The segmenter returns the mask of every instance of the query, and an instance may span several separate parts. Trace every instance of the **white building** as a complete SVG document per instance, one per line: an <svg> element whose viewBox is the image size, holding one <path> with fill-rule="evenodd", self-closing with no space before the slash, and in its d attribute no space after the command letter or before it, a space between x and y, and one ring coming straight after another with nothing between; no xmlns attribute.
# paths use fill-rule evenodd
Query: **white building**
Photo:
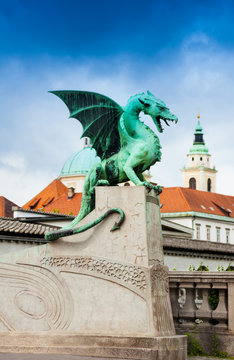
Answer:
<svg viewBox="0 0 234 360"><path fill-rule="evenodd" d="M179 187L173 187L171 188L164 188L162 195L160 196L161 208L161 215L163 219L167 219L174 222L193 229L193 238L199 240L203 240L234 244L234 197L220 194Z"/></svg>
<svg viewBox="0 0 234 360"><path fill-rule="evenodd" d="M160 198L162 206L161 211L163 219L167 219L179 224L189 227L193 229L193 239L202 240L224 243L234 244L234 197L215 193L216 187L216 169L211 167L211 157L203 139L203 130L200 123L200 116L198 116L198 121L195 129L193 145L190 149L187 155L188 161L187 165L182 169L183 179L183 187L179 187L165 188Z"/></svg>

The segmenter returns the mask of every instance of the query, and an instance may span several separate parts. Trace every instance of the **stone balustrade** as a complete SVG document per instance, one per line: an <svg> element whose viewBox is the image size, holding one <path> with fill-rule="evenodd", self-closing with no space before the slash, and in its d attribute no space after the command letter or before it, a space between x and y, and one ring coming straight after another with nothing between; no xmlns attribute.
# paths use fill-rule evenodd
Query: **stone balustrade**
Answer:
<svg viewBox="0 0 234 360"><path fill-rule="evenodd" d="M217 337L220 349L227 352L230 355L234 355L234 272L223 272L171 271L169 275L170 297L174 322L177 334L183 334L186 332L194 333L205 349L209 350L213 333ZM212 300L217 300L217 306L212 306Z"/></svg>

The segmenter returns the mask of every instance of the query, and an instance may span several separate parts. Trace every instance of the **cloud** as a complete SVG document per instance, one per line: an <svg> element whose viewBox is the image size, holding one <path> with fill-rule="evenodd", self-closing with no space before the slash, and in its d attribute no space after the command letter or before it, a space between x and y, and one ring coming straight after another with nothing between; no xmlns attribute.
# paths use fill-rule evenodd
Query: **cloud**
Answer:
<svg viewBox="0 0 234 360"><path fill-rule="evenodd" d="M182 45L184 51L192 51L200 49L200 50L205 47L206 47L207 50L207 47L212 48L214 45L214 41L205 33L201 31L197 31L189 35L184 38Z"/></svg>
<svg viewBox="0 0 234 360"><path fill-rule="evenodd" d="M17 171L21 172L25 167L25 161L23 158L16 154L8 154L5 156L0 157L0 161L1 165L6 167L7 168Z"/></svg>
<svg viewBox="0 0 234 360"><path fill-rule="evenodd" d="M52 181L53 177L50 173L46 172L42 169L35 171L30 171L30 164L27 164L25 158L21 157L16 154L8 154L5 158L3 155L0 159L0 189L3 190L1 194L18 205L22 205L35 195L36 193L40 191Z"/></svg>
<svg viewBox="0 0 234 360"><path fill-rule="evenodd" d="M233 161L234 145L233 141L234 125L233 119L234 109L233 95L234 85L234 55L232 51L224 51L216 46L198 49L191 46L186 46L182 43L177 56L159 64L153 58L146 61L129 57L114 57L107 59L74 60L68 57L60 59L46 55L36 60L9 59L0 63L0 94L2 102L1 111L0 176L1 194L22 205L51 181L58 176L63 164L70 155L82 147L82 143L79 139L82 131L81 126L77 120L68 118L68 111L65 105L52 94L48 94L48 90L63 89L80 89L99 92L110 97L124 106L129 96L148 89L164 101L179 118L179 124L165 129L164 133L159 135L163 150L162 163L152 167L153 180L165 186L182 185L180 170L186 161L186 155L192 143L197 113L199 109L206 142L218 171L217 192L234 194L233 185L229 179L233 178ZM189 43L200 42L206 45L207 40L205 35L194 35ZM146 122L155 130L154 124L147 119Z"/></svg>

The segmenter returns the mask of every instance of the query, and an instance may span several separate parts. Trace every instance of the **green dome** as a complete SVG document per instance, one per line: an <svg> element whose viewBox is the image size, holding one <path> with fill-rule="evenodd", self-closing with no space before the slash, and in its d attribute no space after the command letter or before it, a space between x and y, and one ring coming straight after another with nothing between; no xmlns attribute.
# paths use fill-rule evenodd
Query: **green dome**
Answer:
<svg viewBox="0 0 234 360"><path fill-rule="evenodd" d="M96 156L96 151L90 147L84 147L83 149L76 152L67 160L63 166L61 171L60 176L68 175L87 174L91 167L96 163L100 162L100 158Z"/></svg>
<svg viewBox="0 0 234 360"><path fill-rule="evenodd" d="M203 144L196 144L192 146L189 151L190 154L208 154L209 151L207 147Z"/></svg>

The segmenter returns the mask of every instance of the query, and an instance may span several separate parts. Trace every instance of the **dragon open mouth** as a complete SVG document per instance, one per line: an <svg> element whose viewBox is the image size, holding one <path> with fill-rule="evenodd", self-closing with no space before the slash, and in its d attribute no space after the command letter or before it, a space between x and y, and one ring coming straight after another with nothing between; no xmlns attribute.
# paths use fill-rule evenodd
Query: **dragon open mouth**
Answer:
<svg viewBox="0 0 234 360"><path fill-rule="evenodd" d="M159 132L163 132L164 129L163 129L161 121L162 119L166 124L168 126L170 126L170 123L167 121L173 121L171 122L175 121L176 123L176 120L172 119L164 118L159 116L157 117L156 118L156 124L158 128Z"/></svg>

